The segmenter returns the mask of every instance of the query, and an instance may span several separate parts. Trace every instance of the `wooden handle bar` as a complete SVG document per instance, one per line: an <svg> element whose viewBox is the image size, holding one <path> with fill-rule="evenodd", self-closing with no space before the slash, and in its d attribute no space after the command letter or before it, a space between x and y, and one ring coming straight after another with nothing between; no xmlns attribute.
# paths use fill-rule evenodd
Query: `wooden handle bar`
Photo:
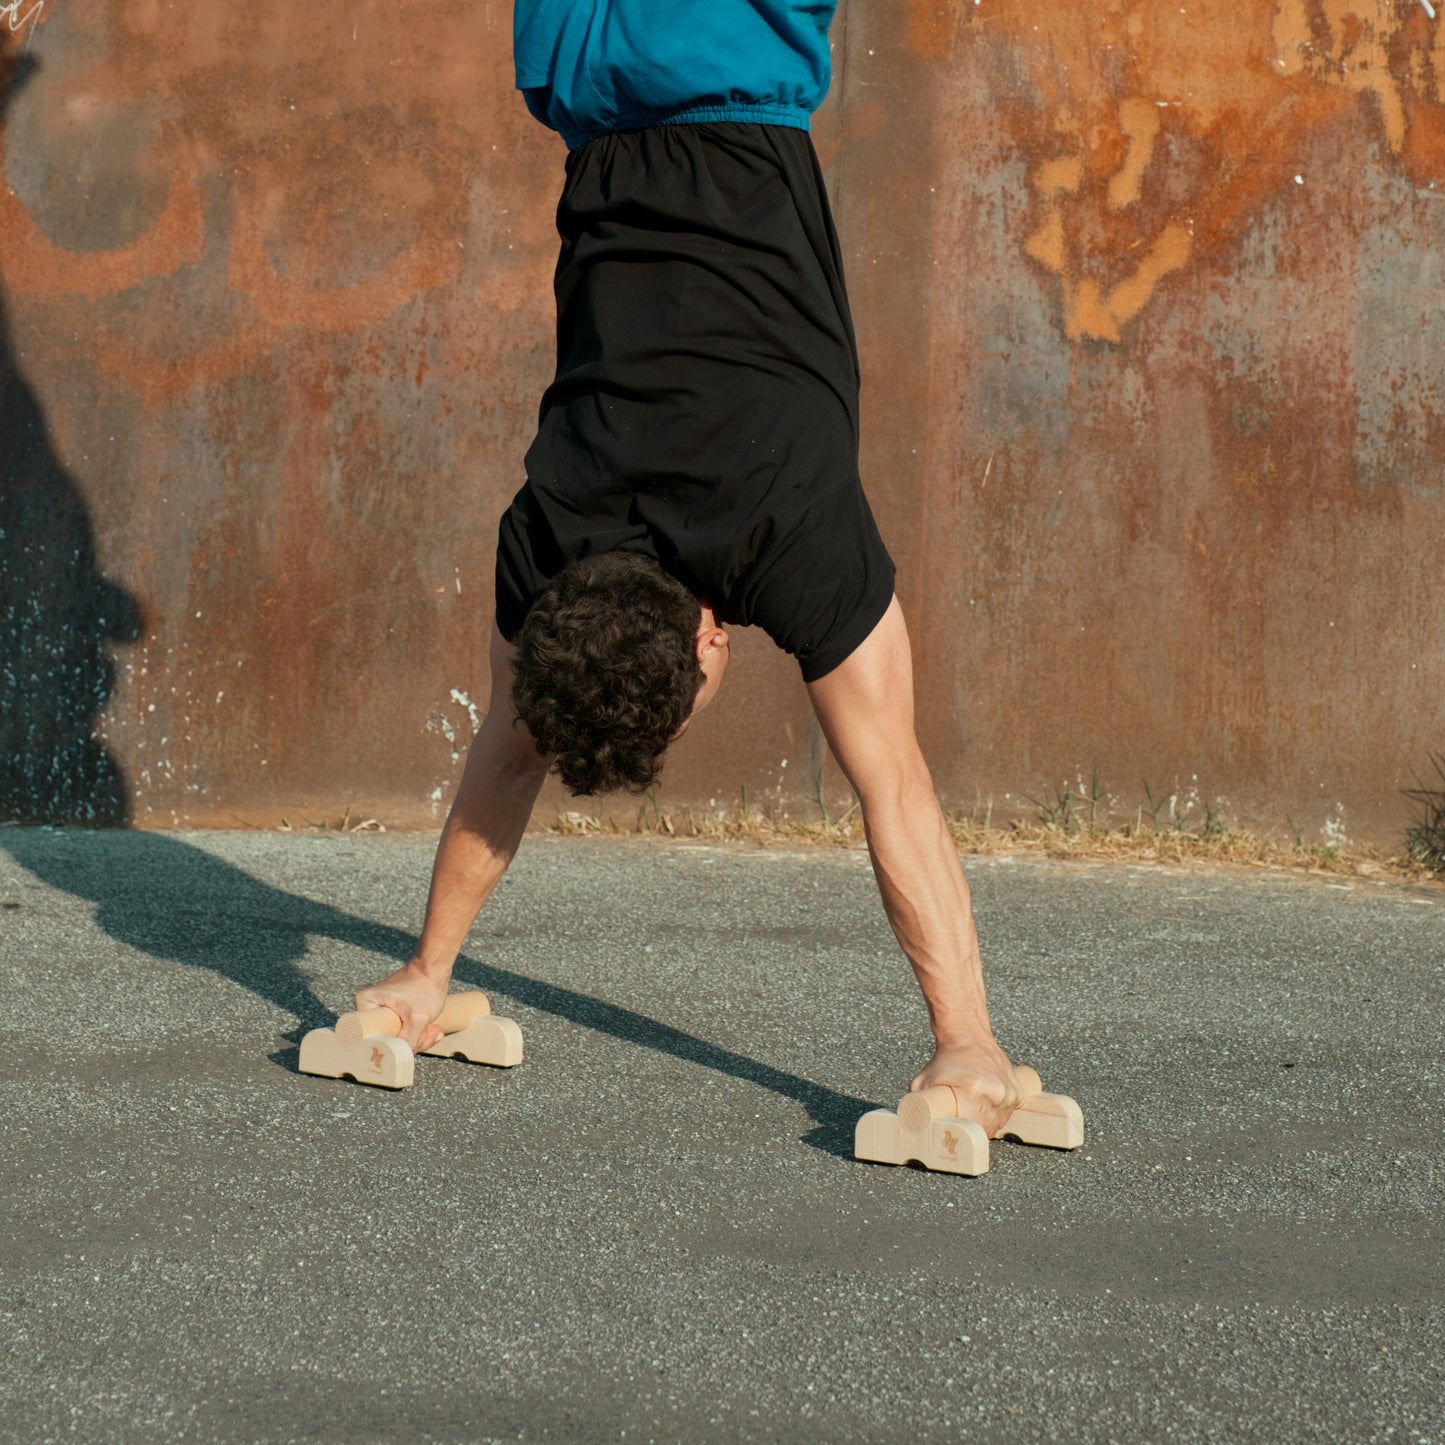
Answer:
<svg viewBox="0 0 1445 1445"><path fill-rule="evenodd" d="M337 1041L343 1045L353 1045L367 1038L382 1036L395 1037L401 1033L401 1019L388 1007L376 1007L345 1013L339 1017L334 1030ZM470 1026L475 1020L490 1013L490 1006L486 995L478 991L469 991L450 995L436 1021L447 1035L459 1032Z"/></svg>
<svg viewBox="0 0 1445 1445"><path fill-rule="evenodd" d="M910 1132L919 1132L927 1129L933 1120L960 1117L965 1104L958 1092L950 1085L940 1085L909 1093L898 1103L897 1116L902 1126ZM1042 1092L1042 1080L1034 1070L1021 1066L1014 1066L1015 1078L1023 1090L1026 1099Z"/></svg>

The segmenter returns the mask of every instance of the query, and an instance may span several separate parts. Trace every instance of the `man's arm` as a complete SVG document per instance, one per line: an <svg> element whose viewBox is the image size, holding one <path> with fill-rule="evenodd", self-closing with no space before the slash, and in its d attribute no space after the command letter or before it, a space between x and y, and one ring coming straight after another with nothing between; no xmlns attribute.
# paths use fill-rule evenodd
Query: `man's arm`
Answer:
<svg viewBox="0 0 1445 1445"><path fill-rule="evenodd" d="M903 613L895 598L874 631L846 661L807 689L829 745L859 797L873 867L890 925L913 967L926 1002L936 1043L934 1056L912 1082L912 1089L947 1083L971 1094L975 1107L971 1112L992 1137L1024 1097L1007 1057L994 1038L987 1007L982 970L968 887L915 735L911 654Z"/></svg>
<svg viewBox="0 0 1445 1445"><path fill-rule="evenodd" d="M443 1006L455 960L475 917L502 877L515 854L551 760L539 754L529 732L516 721L511 692L513 650L493 627L490 650L492 685L490 709L471 746L460 787L449 814L435 860L421 939L414 957L385 980L356 992L356 1007L390 1006L403 1021L402 1037L415 1049L427 1047L442 1035L434 1021Z"/></svg>

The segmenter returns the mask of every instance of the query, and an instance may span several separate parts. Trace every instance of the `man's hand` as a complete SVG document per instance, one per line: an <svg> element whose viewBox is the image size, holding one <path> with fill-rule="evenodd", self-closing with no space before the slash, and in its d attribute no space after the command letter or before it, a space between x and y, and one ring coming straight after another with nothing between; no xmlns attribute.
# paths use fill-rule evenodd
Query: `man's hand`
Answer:
<svg viewBox="0 0 1445 1445"><path fill-rule="evenodd" d="M951 1085L959 1096L963 1117L975 1119L990 1138L997 1137L1014 1111L1027 1095L1037 1090L1037 1076L1026 1070L1016 1070L997 1043L991 1041L983 1044L938 1046L928 1064L910 1083L910 1092L937 1085Z"/></svg>
<svg viewBox="0 0 1445 1445"><path fill-rule="evenodd" d="M444 1006L448 990L448 980L429 976L413 963L409 963L378 983L362 989L355 994L356 1009L387 1007L397 1014L402 1023L401 1038L416 1052L431 1046L443 1036L443 1030L434 1022Z"/></svg>

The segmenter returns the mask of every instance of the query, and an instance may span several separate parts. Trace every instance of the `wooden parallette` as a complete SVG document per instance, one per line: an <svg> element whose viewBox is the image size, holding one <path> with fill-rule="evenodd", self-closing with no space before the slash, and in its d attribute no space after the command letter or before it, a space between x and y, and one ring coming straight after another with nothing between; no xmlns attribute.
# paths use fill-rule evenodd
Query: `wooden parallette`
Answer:
<svg viewBox="0 0 1445 1445"><path fill-rule="evenodd" d="M931 1170L977 1176L989 1171L990 1143L981 1126L973 1119L960 1117L964 1102L953 1087L944 1085L911 1092L901 1099L896 1111L874 1110L859 1118L855 1133L855 1158L894 1165L916 1162ZM1085 1139L1082 1112L1072 1097L1043 1093L1040 1077L1031 1069L1016 1069L1028 1095L1005 1124L1001 1137L1011 1137L1023 1143L1061 1149L1078 1149Z"/></svg>
<svg viewBox="0 0 1445 1445"><path fill-rule="evenodd" d="M399 1037L402 1021L389 1008L374 1008L342 1014L334 1027L310 1030L302 1039L298 1068L304 1073L335 1078L344 1077L385 1088L400 1089L412 1085L414 1073L414 1053ZM444 1032L442 1038L421 1053L441 1057L454 1057L499 1067L513 1067L523 1060L522 1032L513 1020L492 1016L486 995L473 991L450 995L437 1020Z"/></svg>

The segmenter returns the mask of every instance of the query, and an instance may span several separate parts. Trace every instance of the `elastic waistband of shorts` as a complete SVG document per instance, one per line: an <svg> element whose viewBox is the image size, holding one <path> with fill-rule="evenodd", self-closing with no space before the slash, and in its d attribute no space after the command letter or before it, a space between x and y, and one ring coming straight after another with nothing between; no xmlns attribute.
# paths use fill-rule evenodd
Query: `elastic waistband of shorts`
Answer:
<svg viewBox="0 0 1445 1445"><path fill-rule="evenodd" d="M694 125L736 122L772 125L807 131L810 127L810 113L796 106L774 103L738 103L719 107L694 107L670 113L640 113L615 117L603 126L584 132L562 131L563 138L570 151L611 134L672 125Z"/></svg>

